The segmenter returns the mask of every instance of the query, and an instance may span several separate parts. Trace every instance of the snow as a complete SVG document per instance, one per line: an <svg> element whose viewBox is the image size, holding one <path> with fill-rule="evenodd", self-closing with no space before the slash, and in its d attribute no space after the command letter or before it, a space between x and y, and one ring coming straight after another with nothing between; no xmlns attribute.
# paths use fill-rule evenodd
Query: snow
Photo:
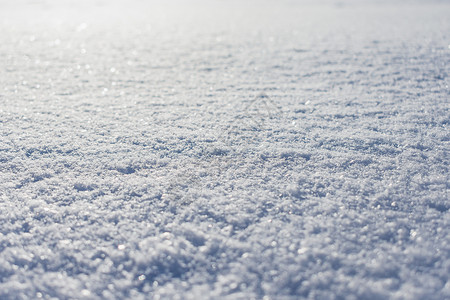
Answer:
<svg viewBox="0 0 450 300"><path fill-rule="evenodd" d="M449 133L450 4L444 1L245 1L111 1L0 1L0 299L450 299Z"/></svg>

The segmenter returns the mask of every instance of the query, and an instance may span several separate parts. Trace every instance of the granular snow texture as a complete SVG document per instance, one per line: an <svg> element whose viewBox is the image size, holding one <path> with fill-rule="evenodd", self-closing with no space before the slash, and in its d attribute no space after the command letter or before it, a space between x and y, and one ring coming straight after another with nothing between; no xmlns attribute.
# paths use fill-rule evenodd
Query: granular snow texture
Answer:
<svg viewBox="0 0 450 300"><path fill-rule="evenodd" d="M0 299L450 299L449 130L450 3L445 1L349 1L177 1L23 1L0 1Z"/></svg>

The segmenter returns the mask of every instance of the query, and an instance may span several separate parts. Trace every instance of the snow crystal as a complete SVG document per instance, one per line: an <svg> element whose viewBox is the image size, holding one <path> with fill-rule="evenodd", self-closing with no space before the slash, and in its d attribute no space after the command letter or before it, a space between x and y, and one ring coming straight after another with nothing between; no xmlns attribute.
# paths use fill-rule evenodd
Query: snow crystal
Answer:
<svg viewBox="0 0 450 300"><path fill-rule="evenodd" d="M449 137L449 65L450 4L440 1L339 1L202 1L112 1L50 1L3 1L0 5L0 85L0 299L449 299Z"/></svg>

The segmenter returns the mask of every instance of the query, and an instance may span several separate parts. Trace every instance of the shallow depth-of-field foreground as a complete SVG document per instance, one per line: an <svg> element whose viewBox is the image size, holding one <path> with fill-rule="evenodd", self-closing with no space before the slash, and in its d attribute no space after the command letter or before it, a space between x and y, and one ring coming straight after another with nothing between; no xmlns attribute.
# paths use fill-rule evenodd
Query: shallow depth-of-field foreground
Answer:
<svg viewBox="0 0 450 300"><path fill-rule="evenodd" d="M450 3L443 1L235 1L80 1L0 1L0 299L347 299L450 299L449 133Z"/></svg>

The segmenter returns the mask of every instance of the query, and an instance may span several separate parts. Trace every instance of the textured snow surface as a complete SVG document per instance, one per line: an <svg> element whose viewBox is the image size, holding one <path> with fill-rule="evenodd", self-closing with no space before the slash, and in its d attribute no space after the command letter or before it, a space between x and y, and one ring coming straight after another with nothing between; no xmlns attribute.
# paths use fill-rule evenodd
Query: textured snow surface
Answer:
<svg viewBox="0 0 450 300"><path fill-rule="evenodd" d="M339 1L246 1L171 1L0 1L0 299L218 299L450 299L449 131L450 3L445 1Z"/></svg>

